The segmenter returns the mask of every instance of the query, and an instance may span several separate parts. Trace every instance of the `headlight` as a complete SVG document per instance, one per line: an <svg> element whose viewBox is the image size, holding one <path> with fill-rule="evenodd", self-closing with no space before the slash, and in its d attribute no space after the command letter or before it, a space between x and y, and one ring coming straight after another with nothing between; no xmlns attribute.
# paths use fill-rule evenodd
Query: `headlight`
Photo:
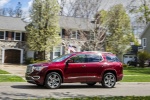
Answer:
<svg viewBox="0 0 150 100"><path fill-rule="evenodd" d="M40 71L44 68L49 66L37 66L33 68L33 70Z"/></svg>

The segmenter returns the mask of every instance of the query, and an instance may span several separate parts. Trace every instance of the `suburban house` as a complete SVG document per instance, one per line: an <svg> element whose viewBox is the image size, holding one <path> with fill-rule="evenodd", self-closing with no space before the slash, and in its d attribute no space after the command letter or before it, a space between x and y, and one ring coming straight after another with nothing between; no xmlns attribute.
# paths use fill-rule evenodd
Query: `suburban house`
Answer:
<svg viewBox="0 0 150 100"><path fill-rule="evenodd" d="M0 16L0 63L23 63L26 58L34 58L37 52L29 50L26 45L26 32L25 27L27 24L20 18L16 18L10 17ZM88 34L91 29L93 29L93 24L87 19L82 18L78 18L70 17L60 16L60 20L59 22L61 30L60 35L62 39L62 43L59 45L54 47L52 52L48 53L45 54L49 56L50 57L46 60L51 60L63 54L69 53L72 52L76 52L83 51L82 47L87 39L87 38L82 35L81 32L81 31Z"/></svg>
<svg viewBox="0 0 150 100"><path fill-rule="evenodd" d="M141 39L141 44L143 48L141 48L145 51L149 52L150 54L150 23L149 23L142 33L140 37Z"/></svg>
<svg viewBox="0 0 150 100"><path fill-rule="evenodd" d="M64 16L60 16L60 19L59 24L61 29L60 34L60 35L62 39L62 43L60 45L53 47L53 51L49 53L46 53L47 56L49 60L51 60L61 55L73 52L77 52L84 51L86 50L84 49L83 46L86 41L88 37L86 37L82 34L84 33L85 34L89 34L90 37L90 32L93 28L94 30L94 24L88 19L82 18L68 17ZM28 57L34 58L33 57L35 56L35 52L33 51L28 51L27 53Z"/></svg>
<svg viewBox="0 0 150 100"><path fill-rule="evenodd" d="M23 59L25 54L24 49L26 49L25 42L25 29L26 23L21 20L21 18L16 18L10 17L0 16L0 63L23 63Z"/></svg>

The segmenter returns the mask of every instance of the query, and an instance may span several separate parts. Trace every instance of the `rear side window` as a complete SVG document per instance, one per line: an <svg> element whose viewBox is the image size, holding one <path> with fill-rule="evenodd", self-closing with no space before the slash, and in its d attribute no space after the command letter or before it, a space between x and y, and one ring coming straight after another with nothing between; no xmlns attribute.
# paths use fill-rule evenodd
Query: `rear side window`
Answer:
<svg viewBox="0 0 150 100"><path fill-rule="evenodd" d="M85 56L87 57L86 58L85 61L88 62L98 62L102 61L102 57L100 55L94 54L89 54Z"/></svg>
<svg viewBox="0 0 150 100"><path fill-rule="evenodd" d="M106 57L107 61L112 62L121 62L119 60L116 56L112 55L106 55Z"/></svg>

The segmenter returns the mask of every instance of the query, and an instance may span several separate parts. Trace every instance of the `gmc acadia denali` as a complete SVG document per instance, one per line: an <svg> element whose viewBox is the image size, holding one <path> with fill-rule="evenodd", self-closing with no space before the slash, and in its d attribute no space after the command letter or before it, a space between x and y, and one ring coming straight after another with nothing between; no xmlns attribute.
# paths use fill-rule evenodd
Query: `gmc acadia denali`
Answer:
<svg viewBox="0 0 150 100"><path fill-rule="evenodd" d="M90 86L94 86L97 82L101 83L103 87L107 88L111 88L115 86L116 82L122 80L123 76L123 69L122 64L114 54L107 52L99 52L90 51L86 52L77 52L69 54L63 55L54 59L50 62L37 64L31 64L27 66L26 75L25 75L27 82L35 84L39 86L45 86L48 88L55 89L60 87L61 83L71 83L76 82L85 83Z"/></svg>

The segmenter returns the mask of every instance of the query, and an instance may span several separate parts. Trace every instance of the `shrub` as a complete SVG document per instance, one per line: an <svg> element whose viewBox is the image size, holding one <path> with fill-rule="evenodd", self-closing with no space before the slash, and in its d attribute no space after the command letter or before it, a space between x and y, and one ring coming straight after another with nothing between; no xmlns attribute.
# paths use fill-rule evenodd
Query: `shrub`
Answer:
<svg viewBox="0 0 150 100"><path fill-rule="evenodd" d="M139 65L142 67L144 67L144 62L149 59L150 59L150 54L148 52L144 51L141 51L139 52L138 53Z"/></svg>
<svg viewBox="0 0 150 100"><path fill-rule="evenodd" d="M129 66L127 64L123 64L123 68L127 68Z"/></svg>
<svg viewBox="0 0 150 100"><path fill-rule="evenodd" d="M30 64L34 63L34 59L32 58L26 58L25 60L25 64Z"/></svg>
<svg viewBox="0 0 150 100"><path fill-rule="evenodd" d="M38 60L40 59L35 60L32 58L26 58L25 60L25 64L29 64L38 63L46 62L48 60Z"/></svg>

